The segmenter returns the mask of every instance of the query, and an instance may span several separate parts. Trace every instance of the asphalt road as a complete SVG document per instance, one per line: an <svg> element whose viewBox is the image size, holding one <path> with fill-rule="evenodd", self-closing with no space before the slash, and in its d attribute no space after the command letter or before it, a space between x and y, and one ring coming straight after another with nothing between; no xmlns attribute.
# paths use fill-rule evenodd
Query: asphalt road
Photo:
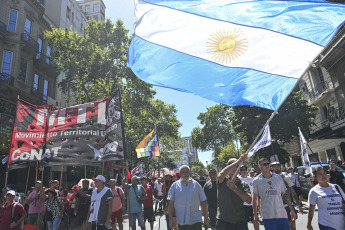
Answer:
<svg viewBox="0 0 345 230"><path fill-rule="evenodd" d="M304 215L298 214L298 218L296 221L296 228L299 230L305 230L307 225L307 218L308 220L307 214L308 212L306 203L304 203ZM160 216L157 212L156 216L156 220L154 223L154 230L167 230L166 222L165 217L162 212L162 216ZM316 210L312 223L314 230L318 230L317 217L318 213ZM128 220L128 216L126 214L124 217L124 228L125 230L129 230ZM254 230L253 224L249 223L248 225L249 229L250 230ZM150 230L150 225L146 221L146 230ZM264 230L264 226L260 224L260 230ZM138 230L141 230L139 229L141 228L137 227Z"/></svg>

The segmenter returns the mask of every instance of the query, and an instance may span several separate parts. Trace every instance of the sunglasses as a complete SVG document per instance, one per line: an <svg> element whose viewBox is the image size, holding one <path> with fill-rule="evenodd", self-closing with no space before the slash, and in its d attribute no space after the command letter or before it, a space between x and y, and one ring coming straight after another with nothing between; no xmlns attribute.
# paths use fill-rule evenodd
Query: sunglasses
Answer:
<svg viewBox="0 0 345 230"><path fill-rule="evenodd" d="M329 165L335 165L335 163L329 163Z"/></svg>
<svg viewBox="0 0 345 230"><path fill-rule="evenodd" d="M271 164L268 162L264 163L263 162L262 166L269 166Z"/></svg>

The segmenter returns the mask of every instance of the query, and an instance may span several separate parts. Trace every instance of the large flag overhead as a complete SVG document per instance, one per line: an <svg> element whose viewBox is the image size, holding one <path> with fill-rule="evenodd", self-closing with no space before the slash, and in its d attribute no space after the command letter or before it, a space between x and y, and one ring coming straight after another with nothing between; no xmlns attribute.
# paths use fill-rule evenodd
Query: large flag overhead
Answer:
<svg viewBox="0 0 345 230"><path fill-rule="evenodd" d="M307 143L299 127L298 126L300 138L301 149L303 162L305 167L305 174L311 174L312 171L311 170L309 158L307 151Z"/></svg>
<svg viewBox="0 0 345 230"><path fill-rule="evenodd" d="M157 133L156 134L156 130L152 130L138 145L136 148L137 156L137 158L145 157L150 156L160 156L160 151Z"/></svg>
<svg viewBox="0 0 345 230"><path fill-rule="evenodd" d="M288 95L298 80L313 60L328 43L338 30L345 20L345 5L321 1L305 1L225 0L136 0L136 19L135 32L130 46L128 65L137 76L149 84L176 89L180 91L189 92L214 101L232 106L241 105L251 105L269 109L276 110Z"/></svg>
<svg viewBox="0 0 345 230"><path fill-rule="evenodd" d="M270 124L267 124L261 138L250 151L249 150L248 157L249 157L253 156L256 152L262 148L264 148L270 145L271 145L272 141L269 125Z"/></svg>

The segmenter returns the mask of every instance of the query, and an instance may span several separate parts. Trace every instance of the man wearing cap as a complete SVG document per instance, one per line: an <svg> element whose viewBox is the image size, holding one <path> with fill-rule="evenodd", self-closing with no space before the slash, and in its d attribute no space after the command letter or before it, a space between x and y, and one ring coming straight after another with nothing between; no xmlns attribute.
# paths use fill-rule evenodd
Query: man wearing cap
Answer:
<svg viewBox="0 0 345 230"><path fill-rule="evenodd" d="M270 172L270 165L269 161L265 158L261 158L258 162L259 167L262 173L256 177L253 181L253 212L254 222L258 222L256 223L259 224L259 219L257 215L257 210L258 198L260 195L261 212L265 229L274 230L290 230L287 214L283 204L283 199L291 209L290 215L292 220L296 220L296 215L292 206L291 201L289 197L286 193L286 187L283 180L281 176Z"/></svg>
<svg viewBox="0 0 345 230"><path fill-rule="evenodd" d="M25 203L29 205L28 214L28 224L33 225L37 225L38 219L38 215L43 212L45 198L46 198L44 191L44 189L41 181L36 181L35 185L35 189L31 192L25 202Z"/></svg>
<svg viewBox="0 0 345 230"><path fill-rule="evenodd" d="M218 203L217 218L216 229L219 230L235 229L238 230L247 230L248 226L243 205L243 202L251 203L252 199L250 195L250 190L247 184L239 179L236 174L233 181L231 180L240 164L247 159L247 154L242 154L239 159L233 158L229 159L228 164L218 175L217 187L218 191L218 197L217 201Z"/></svg>
<svg viewBox="0 0 345 230"><path fill-rule="evenodd" d="M157 212L157 207L159 202L159 211L162 211L163 201L162 203L163 198L163 194L162 187L163 186L162 182L162 178L158 178L158 180L154 187L154 188L157 193L157 195L155 205L155 212Z"/></svg>
<svg viewBox="0 0 345 230"><path fill-rule="evenodd" d="M89 216L88 221L91 225L91 230L107 230L106 223L109 227L111 225L112 205L113 195L111 191L112 190L107 187L105 187L105 183L106 181L104 176L100 175L98 175L94 180L96 189L92 192L90 209L89 210Z"/></svg>
<svg viewBox="0 0 345 230"><path fill-rule="evenodd" d="M281 166L280 162L276 161L271 163L271 171L278 175L279 175L283 178L286 188L286 194L291 198L297 203L299 204L299 211L302 215L303 214L303 210L296 193L295 192L293 188L293 184L290 179L290 178L282 174L281 170ZM295 220L292 220L290 213L291 212L290 208L286 202L284 200L284 206L286 210L288 217L290 228L290 230L295 230L296 228ZM296 215L296 220L298 216L293 206L291 207L293 208Z"/></svg>
<svg viewBox="0 0 345 230"><path fill-rule="evenodd" d="M23 203L21 202L21 198L20 196L17 192L17 189L15 185L13 184L9 184L5 187L5 191L4 194L8 194L6 193L11 190L15 191L16 194L14 200L16 202Z"/></svg>
<svg viewBox="0 0 345 230"><path fill-rule="evenodd" d="M245 165L241 165L240 168L240 173L239 171L240 176L239 177L241 181L243 181L249 186L251 195L252 197L253 191L253 178L249 177L248 176L247 166ZM253 212L252 205L253 204L244 202L243 205L246 217L248 222L250 221L253 222ZM259 229L259 225L258 224L254 222L254 229L257 230Z"/></svg>
<svg viewBox="0 0 345 230"><path fill-rule="evenodd" d="M83 225L85 225L85 222L87 218L87 214L90 206L91 201L91 197L93 189L90 187L89 186L89 180L85 179L82 182L82 189L80 189L76 195L77 201L77 213L76 218L77 216L76 222L76 226L78 230L81 230Z"/></svg>
<svg viewBox="0 0 345 230"><path fill-rule="evenodd" d="M126 180L123 187L125 187L128 199L127 200L127 206L129 210L130 216L130 227L134 230L136 229L136 219L138 219L138 225L142 228L140 229L145 230L144 215L144 208L143 203L146 198L146 191L142 186L138 184L138 179L140 179L136 176L133 176L131 180L132 184L128 184Z"/></svg>
<svg viewBox="0 0 345 230"><path fill-rule="evenodd" d="M14 190L10 190L6 192L6 202L0 209L1 216L0 221L0 229L3 230L19 230L22 222L26 217L26 213L23 206L19 203L14 201L16 194Z"/></svg>
<svg viewBox="0 0 345 230"><path fill-rule="evenodd" d="M173 210L175 207L178 229L183 230L202 230L202 215L203 213L204 219L204 224L205 228L209 228L209 223L207 207L207 199L205 194L199 183L191 178L190 177L190 171L189 166L183 165L180 167L180 171L181 179L172 184L167 199L169 202L169 220L173 220ZM173 227L173 222L169 221L170 229L174 228ZM200 211L199 206L203 207L202 208L202 213Z"/></svg>

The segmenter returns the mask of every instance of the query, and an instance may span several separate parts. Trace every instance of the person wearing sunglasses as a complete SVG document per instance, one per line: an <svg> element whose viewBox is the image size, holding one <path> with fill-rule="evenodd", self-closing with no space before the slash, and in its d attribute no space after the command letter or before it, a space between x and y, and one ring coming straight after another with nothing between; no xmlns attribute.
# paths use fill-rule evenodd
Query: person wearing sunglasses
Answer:
<svg viewBox="0 0 345 230"><path fill-rule="evenodd" d="M261 212L265 229L274 230L290 230L288 218L286 211L284 207L283 200L287 203L291 210L290 214L293 221L296 219L296 214L294 211L290 198L286 193L286 187L282 178L282 177L270 171L270 162L265 158L261 158L258 162L259 167L261 170L261 174L256 177L253 181L253 203L252 201L253 211L254 220L258 225L260 221L257 214L258 197L260 196Z"/></svg>
<svg viewBox="0 0 345 230"><path fill-rule="evenodd" d="M329 174L330 178L330 183L339 185L344 191L345 189L345 179L343 173L338 171L336 168L336 164L335 160L331 159L328 163L330 167L331 168L327 170L327 174Z"/></svg>

